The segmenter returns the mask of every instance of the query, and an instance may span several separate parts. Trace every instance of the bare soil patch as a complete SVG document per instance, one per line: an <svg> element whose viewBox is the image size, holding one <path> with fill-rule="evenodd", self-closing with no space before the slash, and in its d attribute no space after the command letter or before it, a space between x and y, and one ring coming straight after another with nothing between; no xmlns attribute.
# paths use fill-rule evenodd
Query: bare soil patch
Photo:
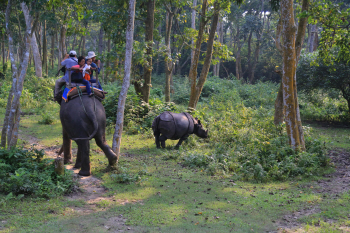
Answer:
<svg viewBox="0 0 350 233"><path fill-rule="evenodd" d="M316 184L313 193L323 194L331 198L336 198L342 193L346 192L350 190L350 152L342 149L338 149L329 151L329 157L331 161L335 166L335 172L331 174L324 175L325 179L320 180L316 181ZM320 213L320 209L317 205L310 208L304 208L297 211L293 213L286 215L280 220L275 223L279 228L279 232L299 232L298 229L301 225L298 220L302 217L308 216L316 213ZM325 222L333 222L334 220L330 219L326 219Z"/></svg>

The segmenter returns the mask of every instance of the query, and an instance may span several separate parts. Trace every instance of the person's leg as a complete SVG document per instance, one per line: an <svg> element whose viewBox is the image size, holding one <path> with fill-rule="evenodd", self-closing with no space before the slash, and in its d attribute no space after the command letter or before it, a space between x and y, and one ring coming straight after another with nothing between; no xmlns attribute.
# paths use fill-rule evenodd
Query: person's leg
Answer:
<svg viewBox="0 0 350 233"><path fill-rule="evenodd" d="M96 79L90 79L91 84L92 83L96 83ZM99 89L103 90L102 89L100 82L98 82L98 85Z"/></svg>
<svg viewBox="0 0 350 233"><path fill-rule="evenodd" d="M64 80L62 76L61 79L60 77L57 81L56 79L55 88L55 96L57 95L62 87L66 82L65 79Z"/></svg>
<svg viewBox="0 0 350 233"><path fill-rule="evenodd" d="M82 82L86 87L86 90L89 96L91 93L91 89L89 81L88 81L84 79Z"/></svg>

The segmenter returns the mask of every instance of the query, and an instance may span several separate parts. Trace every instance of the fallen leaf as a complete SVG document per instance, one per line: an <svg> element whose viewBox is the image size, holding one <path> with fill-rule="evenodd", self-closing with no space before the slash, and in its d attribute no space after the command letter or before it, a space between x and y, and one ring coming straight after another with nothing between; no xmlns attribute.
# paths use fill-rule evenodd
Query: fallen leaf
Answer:
<svg viewBox="0 0 350 233"><path fill-rule="evenodd" d="M200 223L198 222L193 225L198 225Z"/></svg>

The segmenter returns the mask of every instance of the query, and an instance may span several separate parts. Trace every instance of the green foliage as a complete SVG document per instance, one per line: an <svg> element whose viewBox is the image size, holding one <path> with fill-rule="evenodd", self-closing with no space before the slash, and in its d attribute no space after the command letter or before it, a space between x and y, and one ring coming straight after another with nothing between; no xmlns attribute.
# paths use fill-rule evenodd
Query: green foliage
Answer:
<svg viewBox="0 0 350 233"><path fill-rule="evenodd" d="M314 1L311 3L309 15L308 20L310 24L315 24L320 23L323 28L319 45L319 57L327 64L332 64L334 61L339 62L344 62L348 63L350 60L350 54L349 50L350 40L350 31L349 27L350 17L350 8L346 7L342 8L342 4L338 4L336 1L326 0L321 0L319 1ZM337 47L335 55L334 53L333 47Z"/></svg>
<svg viewBox="0 0 350 233"><path fill-rule="evenodd" d="M156 116L165 111L177 111L177 108L174 103L164 103L160 100L156 98L153 99L151 98L148 103L141 101L138 95L133 90L129 90L125 105L124 118L124 122L126 130L129 134L134 134L147 132L151 127L153 121ZM107 125L114 125L116 121L116 116L118 105L118 100L119 96L120 88L116 88L111 91L116 91L110 94L103 103L106 111L107 121ZM152 92L159 96L159 91Z"/></svg>
<svg viewBox="0 0 350 233"><path fill-rule="evenodd" d="M39 197L53 197L63 195L71 192L75 188L77 184L72 175L71 171L65 169L65 175L61 176L57 175L54 171L54 165L51 159L43 159L44 155L44 151L39 151L35 149L29 150L14 149L10 150L0 149L0 191L11 196L16 195L33 195Z"/></svg>
<svg viewBox="0 0 350 233"><path fill-rule="evenodd" d="M312 54L306 53L301 56L297 70L298 82L298 88L303 91L308 101L305 102L301 101L301 111L305 112L309 119L315 119L331 121L347 122L349 118L350 92L349 79L350 67L344 62L340 61L336 61L331 64L324 63L324 60L318 58L317 53ZM341 94L344 99L339 98ZM311 118L312 114L316 117ZM344 98L347 102L347 104L345 103Z"/></svg>
<svg viewBox="0 0 350 233"><path fill-rule="evenodd" d="M55 121L55 115L53 113L49 112L44 112L43 114L42 112L41 118L38 122L39 124L43 124L50 125L54 123Z"/></svg>
<svg viewBox="0 0 350 233"><path fill-rule="evenodd" d="M135 174L134 174L127 169L127 168L119 166L118 169L117 174L112 174L111 177L115 182L120 183L132 183L137 182L141 180L141 175L145 174L145 172L143 171L139 173Z"/></svg>

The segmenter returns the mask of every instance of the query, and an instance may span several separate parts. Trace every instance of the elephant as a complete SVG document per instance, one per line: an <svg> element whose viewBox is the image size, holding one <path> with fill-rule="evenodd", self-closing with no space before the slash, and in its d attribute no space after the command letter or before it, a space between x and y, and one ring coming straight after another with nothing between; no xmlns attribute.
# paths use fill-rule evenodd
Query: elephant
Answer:
<svg viewBox="0 0 350 233"><path fill-rule="evenodd" d="M188 113L185 112L181 113L163 112L155 118L152 124L152 128L155 139L156 147L160 149L160 143L163 148L165 148L165 141L168 139L175 140L180 139L175 147L175 148L179 148L184 140L188 138L190 134L194 134L202 138L208 138L208 130L204 130L201 123L199 119L193 117Z"/></svg>
<svg viewBox="0 0 350 233"><path fill-rule="evenodd" d="M90 148L90 141L93 137L96 143L103 151L109 161L109 165L114 166L112 165L116 164L118 159L116 155L106 143L105 137L106 117L104 108L102 104L95 96L91 97L86 95L81 95L81 96L71 99L67 103L63 100L61 101L60 116L63 132L63 141L64 163L67 164L72 163L71 146L71 140L74 140L78 146L78 150L76 162L73 168L81 169L78 174L82 176L91 176L91 169L89 156Z"/></svg>

